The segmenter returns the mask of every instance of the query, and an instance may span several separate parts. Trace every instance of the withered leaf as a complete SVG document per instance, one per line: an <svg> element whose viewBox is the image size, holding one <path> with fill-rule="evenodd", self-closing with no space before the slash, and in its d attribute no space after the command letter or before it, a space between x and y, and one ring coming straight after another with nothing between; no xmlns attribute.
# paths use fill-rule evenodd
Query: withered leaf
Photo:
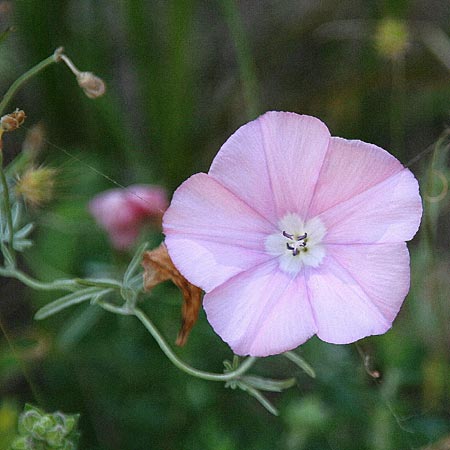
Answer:
<svg viewBox="0 0 450 450"><path fill-rule="evenodd" d="M182 313L182 325L177 337L176 344L180 346L184 345L187 341L188 336L197 319L202 299L202 290L188 282L177 269L173 263L168 253L166 246L163 242L158 248L150 251L146 251L143 255L142 265L144 268L144 288L147 292L163 281L170 280L179 288L183 296Z"/></svg>

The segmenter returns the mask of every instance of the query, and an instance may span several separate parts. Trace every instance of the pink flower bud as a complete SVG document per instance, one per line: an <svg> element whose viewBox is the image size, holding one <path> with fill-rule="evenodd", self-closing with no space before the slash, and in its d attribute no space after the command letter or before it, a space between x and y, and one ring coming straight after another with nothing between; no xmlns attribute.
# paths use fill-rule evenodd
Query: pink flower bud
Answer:
<svg viewBox="0 0 450 450"><path fill-rule="evenodd" d="M168 205L168 201L166 191L162 188L158 186L144 185L134 185L124 189L113 189L105 191L99 194L92 199L89 204L89 211L95 219L99 226L103 228L108 234L112 244L117 249L122 250L130 248L135 242L138 237L142 227L147 223L151 222L160 224L161 217Z"/></svg>

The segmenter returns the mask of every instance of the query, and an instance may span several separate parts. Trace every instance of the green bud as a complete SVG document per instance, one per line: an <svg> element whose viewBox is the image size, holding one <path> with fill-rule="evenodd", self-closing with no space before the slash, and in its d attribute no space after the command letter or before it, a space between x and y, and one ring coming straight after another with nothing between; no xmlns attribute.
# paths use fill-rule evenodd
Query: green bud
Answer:
<svg viewBox="0 0 450 450"><path fill-rule="evenodd" d="M62 446L66 439L65 440L66 431L62 425L56 425L53 429L48 431L45 436L45 439L48 444L52 447L56 448L60 448Z"/></svg>
<svg viewBox="0 0 450 450"><path fill-rule="evenodd" d="M52 416L44 415L40 420L36 422L32 430L32 433L33 437L38 438L42 440L44 439L47 432L54 426L54 422L51 417Z"/></svg>
<svg viewBox="0 0 450 450"><path fill-rule="evenodd" d="M42 411L30 405L26 405L24 410L19 419L19 435L13 443L10 450L49 450L53 449L64 450L76 450L79 435L76 430L78 425L79 415L66 415L60 412L50 414L46 414Z"/></svg>
<svg viewBox="0 0 450 450"><path fill-rule="evenodd" d="M21 415L19 421L18 430L20 434L31 433L35 426L39 421L41 419L41 415L40 411L36 409L32 409L28 408L28 410Z"/></svg>
<svg viewBox="0 0 450 450"><path fill-rule="evenodd" d="M11 450L27 450L31 448L30 438L26 437L19 437L14 440L11 446Z"/></svg>

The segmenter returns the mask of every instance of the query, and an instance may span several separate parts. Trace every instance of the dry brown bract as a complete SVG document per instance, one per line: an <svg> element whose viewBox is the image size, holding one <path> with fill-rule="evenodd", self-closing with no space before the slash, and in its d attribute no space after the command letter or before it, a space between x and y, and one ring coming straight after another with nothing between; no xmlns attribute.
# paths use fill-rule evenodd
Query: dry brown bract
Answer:
<svg viewBox="0 0 450 450"><path fill-rule="evenodd" d="M182 315L182 325L177 337L176 344L181 346L186 343L188 336L198 317L202 296L202 290L188 282L181 274L174 265L169 255L164 243L157 248L144 253L142 264L144 268L144 287L146 291L150 290L155 286L164 281L171 280L180 290L183 296Z"/></svg>

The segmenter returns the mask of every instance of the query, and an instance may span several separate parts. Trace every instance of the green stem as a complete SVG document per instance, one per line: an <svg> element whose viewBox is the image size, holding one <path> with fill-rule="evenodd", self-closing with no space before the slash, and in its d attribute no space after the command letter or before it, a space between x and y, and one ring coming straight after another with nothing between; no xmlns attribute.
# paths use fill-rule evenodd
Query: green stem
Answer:
<svg viewBox="0 0 450 450"><path fill-rule="evenodd" d="M2 276L14 278L20 281L31 288L38 290L63 290L74 291L79 288L79 284L74 280L56 280L52 282L42 282L34 279L19 270L15 269L8 269L0 267L0 275Z"/></svg>
<svg viewBox="0 0 450 450"><path fill-rule="evenodd" d="M179 369L192 376L203 379L213 381L226 381L237 378L243 374L255 363L256 359L255 357L248 357L243 362L236 370L223 374L219 374L211 373L199 370L192 367L183 362L173 351L167 343L154 325L144 312L137 308L134 311L136 317L138 318L153 337L169 360Z"/></svg>
<svg viewBox="0 0 450 450"><path fill-rule="evenodd" d="M0 104L0 115L4 115L3 114L8 104L13 97L16 93L26 82L48 66L59 61L62 49L57 49L53 54L42 61L22 75L12 84L4 96Z"/></svg>
<svg viewBox="0 0 450 450"><path fill-rule="evenodd" d="M8 226L9 234L9 241L10 251L13 258L14 258L14 246L13 248L14 240L14 233L12 215L10 200L9 195L9 189L5 174L3 168L3 153L4 152L0 151L0 178L2 186L4 206L4 210L6 213L6 218Z"/></svg>

